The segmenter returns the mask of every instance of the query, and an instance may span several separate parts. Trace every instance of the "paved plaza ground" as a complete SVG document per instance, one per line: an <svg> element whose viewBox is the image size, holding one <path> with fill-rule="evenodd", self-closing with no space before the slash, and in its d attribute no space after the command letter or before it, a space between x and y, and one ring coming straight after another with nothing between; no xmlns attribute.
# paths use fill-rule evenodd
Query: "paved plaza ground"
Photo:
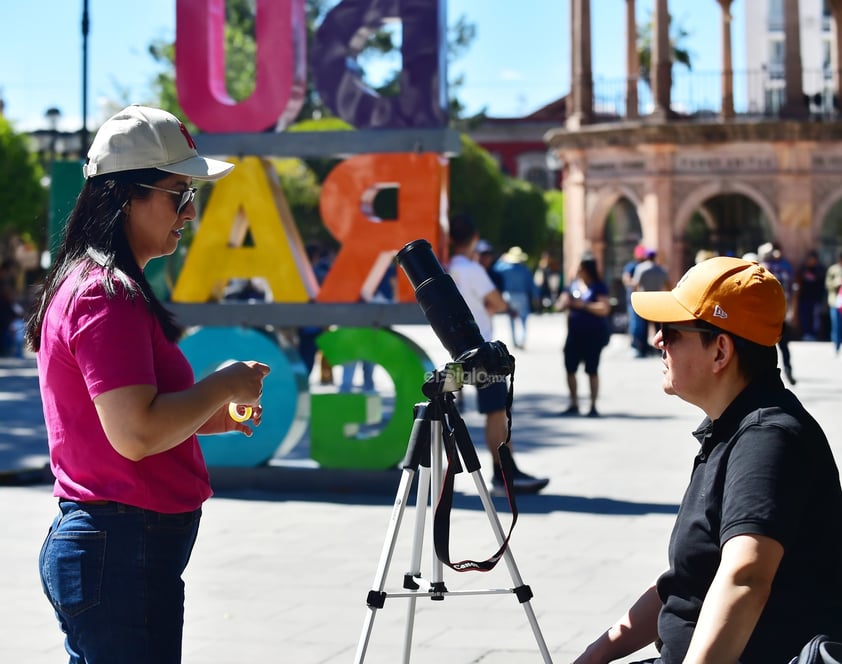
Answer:
<svg viewBox="0 0 842 664"><path fill-rule="evenodd" d="M518 497L520 514L510 545L519 574L535 593L531 603L554 663L570 662L592 638L609 625L665 566L667 540L697 446L690 434L702 417L697 409L660 391L662 365L658 358L633 359L627 336L615 335L604 353L601 369L600 419L558 417L567 404L560 350L565 334L563 315L532 316L525 350L512 350L517 360L513 430L517 461L526 471L552 478L540 495ZM391 517L400 472L346 473L280 466L235 473L211 469L217 494L206 503L199 538L185 577L187 592L183 661L188 664L284 663L333 664L353 662L367 612L365 598L372 586ZM39 586L37 553L57 506L41 470L47 453L34 364L32 359L0 361L0 508L3 522L0 567L1 661L45 664L66 661L60 631ZM419 664L516 664L542 661L523 606L510 594L452 595L440 602L417 600L411 662ZM792 343L795 391L826 429L839 459L842 452L842 358L835 358L829 343ZM458 476L450 549L454 558L486 558L497 546L470 477ZM375 615L366 663L391 664L400 661L410 601L391 597ZM409 507L399 532L385 590L397 592L409 567L414 508ZM503 563L487 574L444 572L449 591L512 587L511 575ZM472 389L466 386L462 411L480 454L484 475L490 474ZM440 367L448 358L427 326L408 326L397 329L415 339ZM432 549L428 530L423 547L422 572L428 579ZM505 528L510 522L505 499L493 499ZM496 320L498 338L510 344L505 318ZM390 381L378 371L377 386L388 393ZM586 378L581 374L580 387L587 396ZM648 649L625 663L655 652Z"/></svg>

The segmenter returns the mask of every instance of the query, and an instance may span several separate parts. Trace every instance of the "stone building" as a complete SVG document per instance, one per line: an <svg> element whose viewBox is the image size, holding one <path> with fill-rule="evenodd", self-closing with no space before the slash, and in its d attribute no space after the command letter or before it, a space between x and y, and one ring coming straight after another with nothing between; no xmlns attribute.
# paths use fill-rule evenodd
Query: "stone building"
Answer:
<svg viewBox="0 0 842 664"><path fill-rule="evenodd" d="M724 255L743 255L767 241L779 241L791 262L797 266L808 251L817 248L825 264L833 262L842 245L842 125L836 111L814 115L804 93L799 38L799 0L782 0L785 40L781 104L773 112L752 113L734 106L735 75L731 57L731 0L698 0L718 5L721 21L721 104L712 114L681 114L672 107L673 74L670 59L668 0L654 0L650 101L641 103L636 44L635 0L625 0L627 82L624 115L618 120L604 122L595 115L590 36L590 0L570 0L572 55L571 89L565 124L544 135L550 150L562 167L565 198L565 263L568 276L585 250L595 253L608 280L617 283L622 266L631 259L634 245L641 241L656 252L675 280L692 264L699 249L709 249ZM836 35L842 19L842 0L828 0ZM839 87L838 67L834 72L834 89ZM836 39L833 61L840 61Z"/></svg>

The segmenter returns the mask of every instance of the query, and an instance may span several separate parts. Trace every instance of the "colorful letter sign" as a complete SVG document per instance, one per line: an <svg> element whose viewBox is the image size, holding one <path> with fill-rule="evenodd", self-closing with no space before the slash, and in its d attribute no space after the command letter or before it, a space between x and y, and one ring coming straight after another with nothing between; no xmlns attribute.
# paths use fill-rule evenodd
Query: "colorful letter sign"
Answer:
<svg viewBox="0 0 842 664"><path fill-rule="evenodd" d="M256 54L254 92L248 99L236 103L228 94L225 76L225 0L177 0L176 5L176 31L175 50L176 82L179 101L187 116L205 132L259 132L274 128L280 129L297 116L303 103L306 84L306 36L305 0L256 0L255 23Z"/></svg>
<svg viewBox="0 0 842 664"><path fill-rule="evenodd" d="M231 174L216 183L203 215L201 223L172 294L173 302L208 302L221 292L231 278L263 277L268 281L274 301L291 302L307 302L315 297L318 286L271 163L254 157L247 157L237 163ZM242 246L248 230L254 246Z"/></svg>
<svg viewBox="0 0 842 664"><path fill-rule="evenodd" d="M445 0L343 0L328 13L316 33L311 61L319 94L329 108L340 117L357 128L442 127L447 125L448 111L446 67L447 37ZM392 98L379 95L363 82L356 59L368 36L388 21L397 19L402 22L402 40L401 51L403 62L400 78L400 93Z"/></svg>
<svg viewBox="0 0 842 664"><path fill-rule="evenodd" d="M303 364L294 349L286 349L280 346L277 338L268 333L252 329L203 327L181 339L180 346L199 380L232 361L255 360L268 364L272 370L266 377L263 384L264 417L261 426L255 428L253 436L248 439L238 432L199 437L207 466L258 466L264 464L275 455L286 453L300 441L306 425L307 375Z"/></svg>
<svg viewBox="0 0 842 664"><path fill-rule="evenodd" d="M446 237L448 170L447 159L432 153L412 154L374 154L354 156L341 163L332 170L323 184L320 200L320 207L324 224L342 246L321 288L317 302L355 302L360 299L363 288L373 269L379 269L381 274L371 275L370 282L378 283L387 265L377 260L385 252L394 254L409 242L420 237L427 238L433 246L440 246L442 237ZM398 189L397 220L383 221L375 216L370 203L378 189L387 185ZM413 291L401 273L398 283L398 300L407 302L414 301Z"/></svg>
<svg viewBox="0 0 842 664"><path fill-rule="evenodd" d="M413 405L424 399L421 389L426 373L433 369L433 365L423 350L408 338L393 331L364 328L341 328L319 336L316 342L332 366L366 359L380 365L387 371L395 386L394 412L386 425L378 435L371 437L348 435L346 427L352 423L371 423L370 412L372 407L379 413L379 403L371 404L369 400L381 397L361 394L319 394L311 396L310 456L323 467L369 469L383 469L395 467L404 456L413 421Z"/></svg>

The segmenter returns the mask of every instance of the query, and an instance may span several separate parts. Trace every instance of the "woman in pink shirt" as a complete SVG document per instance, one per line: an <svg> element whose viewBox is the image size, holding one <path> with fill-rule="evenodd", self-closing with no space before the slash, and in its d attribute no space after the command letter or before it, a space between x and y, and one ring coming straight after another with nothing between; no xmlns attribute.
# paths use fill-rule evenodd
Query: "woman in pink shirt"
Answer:
<svg viewBox="0 0 842 664"><path fill-rule="evenodd" d="M131 105L107 121L95 136L84 170L86 181L67 224L65 234L26 329L26 341L37 354L39 379L59 511L39 555L42 584L64 632L71 663L134 662L177 663L181 658L184 595L183 572L195 541L203 503L212 493L197 435L239 431L249 436L260 422L262 383L270 367L254 361L233 363L198 381L177 345L182 330L156 297L143 273L148 260L175 252L185 224L195 216L193 180L217 180L234 168L230 163L200 157L185 126L173 115L158 109ZM230 402L252 406L251 422L234 422L228 411Z"/></svg>

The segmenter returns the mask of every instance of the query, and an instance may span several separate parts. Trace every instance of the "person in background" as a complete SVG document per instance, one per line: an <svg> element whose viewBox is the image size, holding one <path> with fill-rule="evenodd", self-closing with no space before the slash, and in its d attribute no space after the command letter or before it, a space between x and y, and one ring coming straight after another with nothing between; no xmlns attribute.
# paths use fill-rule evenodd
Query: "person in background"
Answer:
<svg viewBox="0 0 842 664"><path fill-rule="evenodd" d="M601 353L610 339L609 318L611 308L608 288L600 276L595 258L587 254L580 262L576 276L559 298L556 305L557 311L568 312L567 335L563 351L564 363L570 402L568 408L562 412L563 417L580 415L577 375L578 368L582 363L589 381L590 401L589 417L598 417L599 413L596 407L599 391L599 380L598 371Z"/></svg>
<svg viewBox="0 0 842 664"><path fill-rule="evenodd" d="M515 347L521 349L525 347L527 320L532 308L532 303L537 291L536 290L532 273L526 264L528 256L519 246L513 246L494 264L494 271L502 277L503 283L503 296L516 315L510 316L512 339Z"/></svg>
<svg viewBox="0 0 842 664"><path fill-rule="evenodd" d="M638 265L646 260L647 250L643 244L638 244L634 247L633 254L633 259L624 265L621 279L625 288L626 298L626 308L628 319L628 333L631 338L631 345L635 352L636 357L645 357L646 353L640 348L639 338L645 338L647 334L645 330L641 332L641 327L646 323L639 318L631 306L631 294L634 290L634 273Z"/></svg>
<svg viewBox="0 0 842 664"><path fill-rule="evenodd" d="M362 392L372 393L376 391L374 380L375 363L368 361L358 361L342 364L342 377L339 392L344 393L350 393L354 386L354 379L357 367L360 367L363 381L362 386ZM390 263L369 302L386 303L394 302L397 283L396 284L397 274L394 262Z"/></svg>
<svg viewBox="0 0 842 664"><path fill-rule="evenodd" d="M450 219L450 237L452 245L452 253L448 271L474 318L484 341L492 341L492 314L506 312L509 308L502 295L494 286L486 271L474 258L479 237L475 224L468 216L458 215ZM506 383L502 381L488 383L477 388L477 402L479 412L485 415L484 435L486 446L492 456L493 464L492 490L498 493L505 489L500 464L498 448L507 438L508 422L506 407L508 393ZM550 480L546 478L538 478L521 471L515 463L514 477L510 479L515 491L521 493L535 493L544 488ZM514 448L511 454L514 460Z"/></svg>
<svg viewBox="0 0 842 664"><path fill-rule="evenodd" d="M534 310L542 312L551 311L558 296L561 285L561 275L549 251L543 251L533 274L533 282L535 286L535 301Z"/></svg>
<svg viewBox="0 0 842 664"><path fill-rule="evenodd" d="M819 338L821 331L821 321L826 300L825 285L825 269L819 260L818 251L809 250L795 277L795 283L797 291L797 308L798 322L801 333L801 339L807 341L813 341Z"/></svg>
<svg viewBox="0 0 842 664"><path fill-rule="evenodd" d="M477 260L486 271L496 289L502 293L505 287L502 275L493 268L496 261L496 253L493 246L487 240L481 239L477 242L476 249Z"/></svg>
<svg viewBox="0 0 842 664"><path fill-rule="evenodd" d="M42 587L56 613L71 662L103 662L175 664L181 660L184 601L183 573L197 537L202 505L212 493L197 434L239 432L249 436L262 419L261 394L269 366L255 361L234 362L196 381L190 365L178 346L182 330L155 295L143 271L150 260L175 252L184 227L195 215L193 181L223 178L234 165L199 156L186 127L174 116L162 110L133 105L106 120L94 138L83 171L86 178L26 328L26 342L35 351L58 511L39 554ZM233 420L231 407L251 407L250 421Z"/></svg>
<svg viewBox="0 0 842 664"><path fill-rule="evenodd" d="M830 324L831 340L833 344L835 354L839 355L840 347L842 344L842 250L837 254L837 261L827 269L825 279L825 287L827 295L830 320Z"/></svg>
<svg viewBox="0 0 842 664"><path fill-rule="evenodd" d="M784 373L790 385L796 385L793 372L789 342L794 338L793 321L797 319L797 306L794 294L795 290L794 273L792 265L784 256L780 247L777 243L768 242L759 247L757 253L760 263L770 271L781 284L786 298L787 310L783 325L782 333L777 345L781 355Z"/></svg>
<svg viewBox="0 0 842 664"><path fill-rule="evenodd" d="M649 248L646 253L646 258L635 269L631 282L634 292L640 292L655 291L667 288L671 286L666 270L657 263L657 252ZM642 321L636 330L637 334L634 338L634 346L637 352L637 357L646 357L656 352L649 343L649 331L650 325L648 321Z"/></svg>
<svg viewBox="0 0 842 664"><path fill-rule="evenodd" d="M765 664L791 661L816 634L826 634L833 640L842 640L842 528L842 493L837 465L822 428L780 380L775 345L781 333L787 306L782 286L764 266L732 257L714 257L691 268L672 291L633 293L632 305L642 318L662 323L655 339L663 358L662 390L698 407L706 416L693 434L700 444L669 542L667 571L645 590L626 613L587 647L573 664L606 664L655 643L661 655L649 663Z"/></svg>

